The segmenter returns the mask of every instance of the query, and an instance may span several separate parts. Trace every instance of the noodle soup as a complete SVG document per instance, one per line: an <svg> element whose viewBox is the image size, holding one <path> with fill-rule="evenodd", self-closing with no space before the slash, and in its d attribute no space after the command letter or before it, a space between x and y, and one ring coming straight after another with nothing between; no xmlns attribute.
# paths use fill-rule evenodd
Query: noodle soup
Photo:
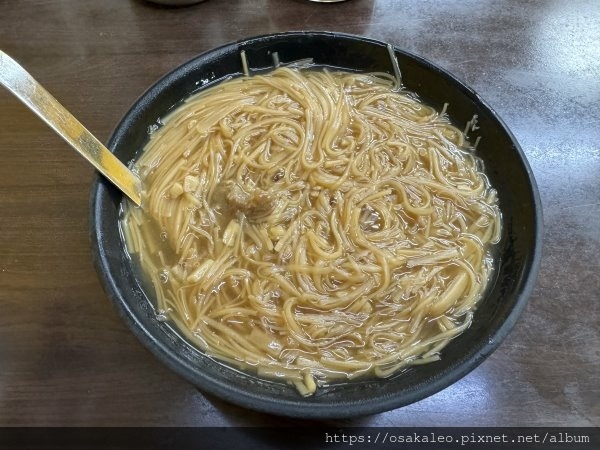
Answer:
<svg viewBox="0 0 600 450"><path fill-rule="evenodd" d="M499 240L501 224L496 192L489 184L480 161L462 132L451 125L446 115L423 104L412 93L394 89L394 79L386 74L363 74L286 68L263 75L229 80L193 96L163 120L164 126L154 132L135 166L145 184L143 209L126 204L121 226L129 252L153 283L157 313L175 324L197 348L222 361L264 377L293 383L302 395L314 394L319 385L365 377L388 377L410 366L438 360L443 346L468 327L491 272L491 245Z"/></svg>

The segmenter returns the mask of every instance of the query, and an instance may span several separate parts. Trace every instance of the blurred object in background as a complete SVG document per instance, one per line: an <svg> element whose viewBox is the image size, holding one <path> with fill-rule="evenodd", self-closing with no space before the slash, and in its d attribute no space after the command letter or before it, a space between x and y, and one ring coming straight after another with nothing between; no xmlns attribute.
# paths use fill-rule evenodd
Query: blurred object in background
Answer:
<svg viewBox="0 0 600 450"><path fill-rule="evenodd" d="M191 5L203 2L204 0L145 0L152 3L154 3L163 5L174 6L182 6Z"/></svg>

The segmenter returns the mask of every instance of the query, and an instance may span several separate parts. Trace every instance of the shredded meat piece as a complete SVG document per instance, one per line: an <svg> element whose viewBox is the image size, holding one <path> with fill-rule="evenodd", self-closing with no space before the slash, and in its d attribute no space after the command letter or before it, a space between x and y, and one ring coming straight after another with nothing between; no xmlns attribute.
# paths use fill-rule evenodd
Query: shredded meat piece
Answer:
<svg viewBox="0 0 600 450"><path fill-rule="evenodd" d="M254 186L243 185L229 181L227 184L227 191L226 198L230 206L236 210L242 212L249 218L256 218L270 213L274 207L275 202L275 198L273 194L269 192Z"/></svg>

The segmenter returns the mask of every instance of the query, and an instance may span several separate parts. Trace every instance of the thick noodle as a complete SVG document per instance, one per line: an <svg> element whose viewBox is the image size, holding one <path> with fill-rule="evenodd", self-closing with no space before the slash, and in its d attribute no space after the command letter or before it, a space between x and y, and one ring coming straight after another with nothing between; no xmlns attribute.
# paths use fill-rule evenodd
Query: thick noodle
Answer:
<svg viewBox="0 0 600 450"><path fill-rule="evenodd" d="M500 218L496 193L489 185L481 163L463 135L447 118L405 91L393 92L393 79L387 74L363 74L280 68L268 74L230 80L191 97L164 120L164 126L155 132L135 165L146 186L143 209L127 205L121 224L130 254L135 255L154 286L157 313L176 324L193 343L210 355L268 378L284 379L308 396L321 384L364 376L388 377L408 366L435 361L446 344L470 325L475 307L488 280L491 265L490 244L499 240Z"/></svg>

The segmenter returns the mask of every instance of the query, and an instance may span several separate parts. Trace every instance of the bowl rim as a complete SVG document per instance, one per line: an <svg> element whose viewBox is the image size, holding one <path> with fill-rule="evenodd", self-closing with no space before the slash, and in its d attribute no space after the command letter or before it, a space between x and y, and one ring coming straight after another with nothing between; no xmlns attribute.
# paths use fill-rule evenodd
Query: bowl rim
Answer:
<svg viewBox="0 0 600 450"><path fill-rule="evenodd" d="M410 404L437 393L465 376L481 364L500 344L517 322L534 288L540 266L543 230L543 220L540 196L532 170L522 149L512 133L497 113L472 89L448 71L419 56L393 46L395 53L412 59L450 81L465 94L487 111L510 140L526 174L533 206L534 236L533 250L527 261L524 279L519 280L520 287L515 304L501 324L490 333L489 340L478 348L468 359L461 361L448 369L443 375L415 385L413 389L403 391L397 395L369 398L359 401L337 402L329 404L313 403L299 396L297 401L274 399L268 395L237 388L220 379L207 378L184 358L174 353L144 325L124 299L124 293L110 269L111 264L102 244L103 233L99 226L103 212L102 201L106 196L105 190L113 187L97 173L90 189L90 239L94 263L105 292L129 328L148 349L172 370L202 390L243 407L263 412L292 417L320 419L345 418L361 416L387 411ZM108 146L113 152L119 130L134 119L136 108L144 98L152 97L179 74L201 59L256 42L282 38L302 38L308 36L319 36L335 39L340 38L360 41L367 44L386 45L383 41L350 34L325 31L293 31L260 35L231 42L201 53L170 71L150 86L132 105L119 122L111 134Z"/></svg>

